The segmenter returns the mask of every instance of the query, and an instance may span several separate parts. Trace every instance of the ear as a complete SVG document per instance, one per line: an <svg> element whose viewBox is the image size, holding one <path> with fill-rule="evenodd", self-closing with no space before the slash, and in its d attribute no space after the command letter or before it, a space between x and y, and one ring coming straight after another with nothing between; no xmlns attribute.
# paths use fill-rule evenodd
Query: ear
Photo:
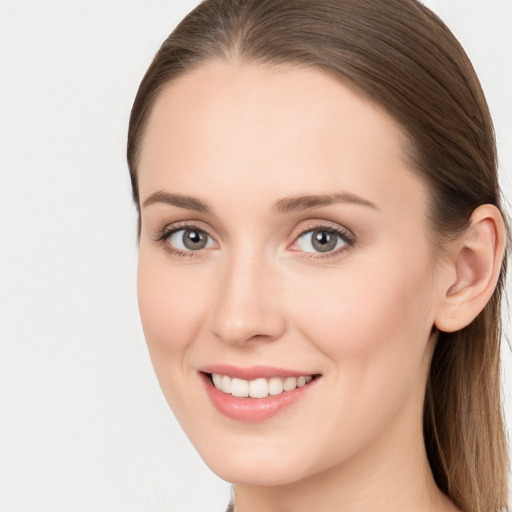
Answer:
<svg viewBox="0 0 512 512"><path fill-rule="evenodd" d="M487 204L479 207L472 214L468 228L449 250L448 277L445 281L441 301L435 319L435 325L439 331L453 332L468 326L484 308L490 299L495 289L499 276L503 259L506 242L506 234L503 218L499 210L495 206Z"/></svg>

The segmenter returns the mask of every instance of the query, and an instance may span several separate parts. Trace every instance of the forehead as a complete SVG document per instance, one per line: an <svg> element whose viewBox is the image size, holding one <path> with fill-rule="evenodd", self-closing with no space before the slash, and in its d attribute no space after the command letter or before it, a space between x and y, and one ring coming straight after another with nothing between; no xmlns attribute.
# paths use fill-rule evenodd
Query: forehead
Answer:
<svg viewBox="0 0 512 512"><path fill-rule="evenodd" d="M193 71L167 86L160 94L153 107L142 142L139 169L140 196L142 200L157 189L197 195L211 195L226 187L271 199L298 193L325 193L337 188L364 196L374 203L384 192L389 193L387 200L397 198L412 187L422 194L422 185L410 169L406 157L407 138L398 124L382 109L323 72L307 68L221 62L212 62Z"/></svg>

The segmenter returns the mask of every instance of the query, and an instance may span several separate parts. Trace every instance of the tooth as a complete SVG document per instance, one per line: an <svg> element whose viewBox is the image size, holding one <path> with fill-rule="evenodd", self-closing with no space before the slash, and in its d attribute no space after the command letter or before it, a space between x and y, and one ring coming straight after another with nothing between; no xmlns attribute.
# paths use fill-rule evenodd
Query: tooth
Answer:
<svg viewBox="0 0 512 512"><path fill-rule="evenodd" d="M228 376L222 376L222 380L221 387L222 391L226 393L231 394L232 388L232 379Z"/></svg>
<svg viewBox="0 0 512 512"><path fill-rule="evenodd" d="M310 382L314 378L310 375L306 376L282 378L272 378L268 379L262 378L255 379L249 382L243 379L232 378L228 376L212 373L211 377L215 387L228 394L238 397L242 397L263 398L269 395L277 395L285 391L290 391L298 387L302 387Z"/></svg>
<svg viewBox="0 0 512 512"><path fill-rule="evenodd" d="M259 378L249 382L249 396L253 398L263 398L269 395L269 386L268 381L264 378Z"/></svg>
<svg viewBox="0 0 512 512"><path fill-rule="evenodd" d="M269 394L272 395L277 395L283 392L283 383L281 378L271 378L269 382Z"/></svg>
<svg viewBox="0 0 512 512"><path fill-rule="evenodd" d="M249 382L241 379L233 378L231 384L231 395L238 397L249 397Z"/></svg>
<svg viewBox="0 0 512 512"><path fill-rule="evenodd" d="M296 388L297 386L297 378L293 377L289 377L285 379L283 386L283 390L286 391L290 391Z"/></svg>
<svg viewBox="0 0 512 512"><path fill-rule="evenodd" d="M222 382L223 378L222 375L213 373L215 374L212 374L212 379L214 384L216 388L221 389L222 389Z"/></svg>

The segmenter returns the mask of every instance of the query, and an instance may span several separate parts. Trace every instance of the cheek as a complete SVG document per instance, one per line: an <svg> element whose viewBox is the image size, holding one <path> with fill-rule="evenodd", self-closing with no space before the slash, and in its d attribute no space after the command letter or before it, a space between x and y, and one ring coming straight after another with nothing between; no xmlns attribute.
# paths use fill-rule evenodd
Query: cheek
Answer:
<svg viewBox="0 0 512 512"><path fill-rule="evenodd" d="M159 261L163 256L152 257L142 247L139 254L139 260L137 276L137 290L140 314L145 336L152 360L159 380L165 371L183 363L186 352L196 337L203 322L206 299L204 278L176 266L172 267Z"/></svg>
<svg viewBox="0 0 512 512"><path fill-rule="evenodd" d="M312 282L308 283L309 295L305 290L295 295L309 299L297 299L295 303L303 336L313 341L331 362L330 370L340 395L355 408L378 408L388 400L399 402L413 386L429 362L425 356L433 322L432 305L432 276L430 266L424 255L417 258L390 253L389 264L371 265L360 264L341 269L323 282L321 287ZM372 257L373 262L380 260Z"/></svg>
<svg viewBox="0 0 512 512"><path fill-rule="evenodd" d="M347 356L357 357L382 346L390 346L414 333L421 338L429 329L421 328L431 322L431 302L430 271L425 265L409 265L404 261L402 266L398 263L390 268L352 267L331 273L330 279L323 279L318 287L318 279L304 280L300 285L301 290L295 290L294 309L300 312L297 317L303 319L302 326L308 332L307 337L315 339L320 348L337 359Z"/></svg>
<svg viewBox="0 0 512 512"><path fill-rule="evenodd" d="M329 361L326 374L332 390L329 403L330 421L325 421L321 428L322 437L332 440L322 457L334 464L341 455L348 457L374 438L397 418L406 418L406 424L415 432L417 418L421 416L425 381L430 361L429 343L431 324L431 272L425 261L411 265L397 254L395 264L381 267L363 265L358 268L353 266L337 273L336 277L323 281L321 287L310 281L309 293L296 291L303 299L296 299L294 306L300 316L295 318L304 338L311 340Z"/></svg>

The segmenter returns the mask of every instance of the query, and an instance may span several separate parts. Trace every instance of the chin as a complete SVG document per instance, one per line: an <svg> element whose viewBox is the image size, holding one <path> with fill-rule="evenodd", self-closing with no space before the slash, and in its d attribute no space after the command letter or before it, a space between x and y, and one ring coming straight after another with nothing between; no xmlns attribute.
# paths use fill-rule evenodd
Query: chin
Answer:
<svg viewBox="0 0 512 512"><path fill-rule="evenodd" d="M306 472L295 467L289 467L289 464L282 464L277 467L266 464L260 464L254 461L247 460L242 464L230 463L225 461L215 464L209 465L210 469L218 476L229 483L253 486L281 486L291 484L300 481L308 476Z"/></svg>
<svg viewBox="0 0 512 512"><path fill-rule="evenodd" d="M196 445L196 448L209 468L218 476L228 482L237 484L271 486L286 485L299 481L316 472L313 457L305 457L301 450L293 450L290 446L278 448L269 443L265 447L259 443L257 438L252 440L245 438L246 447L238 446L236 440L228 446L222 443L217 444L218 449L213 448L214 442L206 447Z"/></svg>

